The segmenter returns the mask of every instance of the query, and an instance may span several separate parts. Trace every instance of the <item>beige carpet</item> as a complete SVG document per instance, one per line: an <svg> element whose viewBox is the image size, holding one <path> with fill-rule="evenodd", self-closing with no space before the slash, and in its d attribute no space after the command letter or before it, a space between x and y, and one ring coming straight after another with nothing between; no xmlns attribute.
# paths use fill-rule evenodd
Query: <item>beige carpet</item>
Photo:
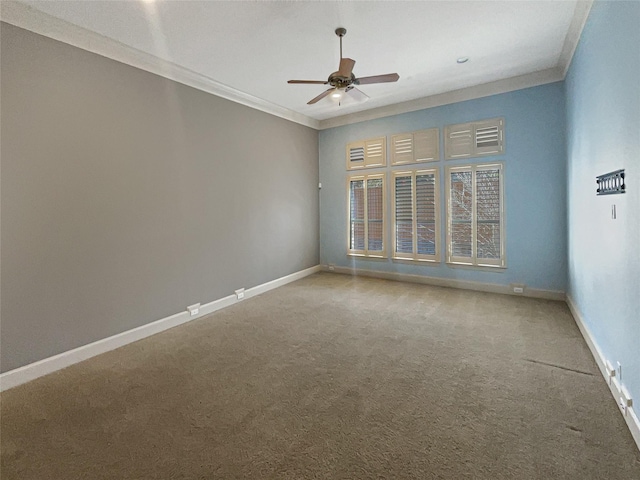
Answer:
<svg viewBox="0 0 640 480"><path fill-rule="evenodd" d="M640 454L564 303L328 274L315 275L198 320L8 391L1 395L1 479L12 479L319 479L640 479Z"/></svg>

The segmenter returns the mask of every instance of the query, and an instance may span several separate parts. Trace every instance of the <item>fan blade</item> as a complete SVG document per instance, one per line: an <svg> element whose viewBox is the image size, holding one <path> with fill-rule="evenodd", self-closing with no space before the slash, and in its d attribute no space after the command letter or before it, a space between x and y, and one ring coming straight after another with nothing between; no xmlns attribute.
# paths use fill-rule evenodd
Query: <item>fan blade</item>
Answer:
<svg viewBox="0 0 640 480"><path fill-rule="evenodd" d="M353 68L355 64L355 60L348 58L342 58L340 61L338 72L337 72L339 76L350 78L352 73Z"/></svg>
<svg viewBox="0 0 640 480"><path fill-rule="evenodd" d="M337 89L333 88L330 88L308 102L309 105L314 104L328 95L333 91Z"/></svg>
<svg viewBox="0 0 640 480"><path fill-rule="evenodd" d="M346 89L346 92L353 98L358 101L365 101L369 99L370 97L359 89L353 86L351 86Z"/></svg>
<svg viewBox="0 0 640 480"><path fill-rule="evenodd" d="M395 82L399 80L399 76L396 72L391 74L379 75L360 78L355 80L355 84L359 85L379 83Z"/></svg>
<svg viewBox="0 0 640 480"><path fill-rule="evenodd" d="M290 80L286 83L291 84L328 84L328 82L326 81L305 80L304 80Z"/></svg>

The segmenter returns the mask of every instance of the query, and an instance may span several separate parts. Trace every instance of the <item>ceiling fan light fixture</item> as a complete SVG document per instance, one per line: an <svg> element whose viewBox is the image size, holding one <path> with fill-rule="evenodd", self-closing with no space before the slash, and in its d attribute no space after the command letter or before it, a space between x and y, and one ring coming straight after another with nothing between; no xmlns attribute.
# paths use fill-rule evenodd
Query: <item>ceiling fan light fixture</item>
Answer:
<svg viewBox="0 0 640 480"><path fill-rule="evenodd" d="M290 80L286 83L293 84L317 84L330 85L331 87L315 97L306 104L311 105L315 104L326 97L335 101L341 106L344 100L366 101L369 97L355 87L361 85L395 82L399 80L399 75L395 73L363 77L356 77L353 73L353 68L356 62L350 58L343 57L342 52L342 39L346 33L346 28L340 27L334 31L340 40L340 61L338 70L330 74L327 81L315 80Z"/></svg>

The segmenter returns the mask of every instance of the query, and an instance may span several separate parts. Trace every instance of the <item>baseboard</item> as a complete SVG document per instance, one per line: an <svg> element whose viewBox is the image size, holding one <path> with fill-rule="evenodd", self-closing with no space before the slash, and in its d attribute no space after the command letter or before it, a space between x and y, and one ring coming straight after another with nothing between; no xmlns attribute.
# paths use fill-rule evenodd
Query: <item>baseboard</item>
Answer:
<svg viewBox="0 0 640 480"><path fill-rule="evenodd" d="M253 297L287 284L296 281L305 277L321 271L321 265L317 265L301 271L295 272L291 274L257 286L250 288L245 291L245 298Z"/></svg>
<svg viewBox="0 0 640 480"><path fill-rule="evenodd" d="M322 265L322 270L337 273L370 277L398 281L461 289L528 297L562 301L566 300L564 291L545 290L526 287L521 295L514 293L508 285L493 284L481 282L436 277L371 270L367 270L347 267Z"/></svg>
<svg viewBox="0 0 640 480"><path fill-rule="evenodd" d="M0 392L17 386L98 355L115 349L185 323L192 321L239 302L235 295L229 295L201 306L198 315L190 316L188 311L181 312L150 323L44 359L4 373L0 374ZM245 299L261 294L320 271L320 266L318 265L245 290Z"/></svg>
<svg viewBox="0 0 640 480"><path fill-rule="evenodd" d="M607 372L606 360L579 310L570 295L567 294L566 302L580 331L596 362L617 404L621 396L621 390L623 387L615 377L610 378ZM640 451L640 420L633 406L627 408L625 412L620 411Z"/></svg>

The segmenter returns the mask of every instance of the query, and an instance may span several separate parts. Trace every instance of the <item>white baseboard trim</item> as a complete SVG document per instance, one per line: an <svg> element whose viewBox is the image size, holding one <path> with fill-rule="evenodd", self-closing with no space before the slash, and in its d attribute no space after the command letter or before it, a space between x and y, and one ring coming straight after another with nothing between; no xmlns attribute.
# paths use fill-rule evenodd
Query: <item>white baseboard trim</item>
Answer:
<svg viewBox="0 0 640 480"><path fill-rule="evenodd" d="M195 320L248 298L253 297L310 275L322 269L317 265L248 289L243 300L238 300L235 295L230 295L202 305L197 315L190 316L188 311L181 312L150 323L44 359L4 373L0 374L0 392L4 391L98 355L115 349L185 323Z"/></svg>
<svg viewBox="0 0 640 480"><path fill-rule="evenodd" d="M567 304L579 329L597 364L617 404L618 404L621 397L621 391L623 387L615 377L610 378L607 372L606 364L606 360L579 310L568 293L566 299ZM640 421L637 414L632 406L627 408L625 412L620 411L640 451Z"/></svg>
<svg viewBox="0 0 640 480"><path fill-rule="evenodd" d="M336 273L376 278L445 287L494 293L545 299L562 301L566 300L564 291L545 290L526 287L523 294L515 294L508 285L493 284L473 281L443 278L393 272L388 272L337 266L331 266L323 265L322 270Z"/></svg>
<svg viewBox="0 0 640 480"><path fill-rule="evenodd" d="M274 280L251 288L245 291L245 298L250 298L287 284L296 281L305 277L321 271L321 265L317 265L301 271L295 272L291 274Z"/></svg>

